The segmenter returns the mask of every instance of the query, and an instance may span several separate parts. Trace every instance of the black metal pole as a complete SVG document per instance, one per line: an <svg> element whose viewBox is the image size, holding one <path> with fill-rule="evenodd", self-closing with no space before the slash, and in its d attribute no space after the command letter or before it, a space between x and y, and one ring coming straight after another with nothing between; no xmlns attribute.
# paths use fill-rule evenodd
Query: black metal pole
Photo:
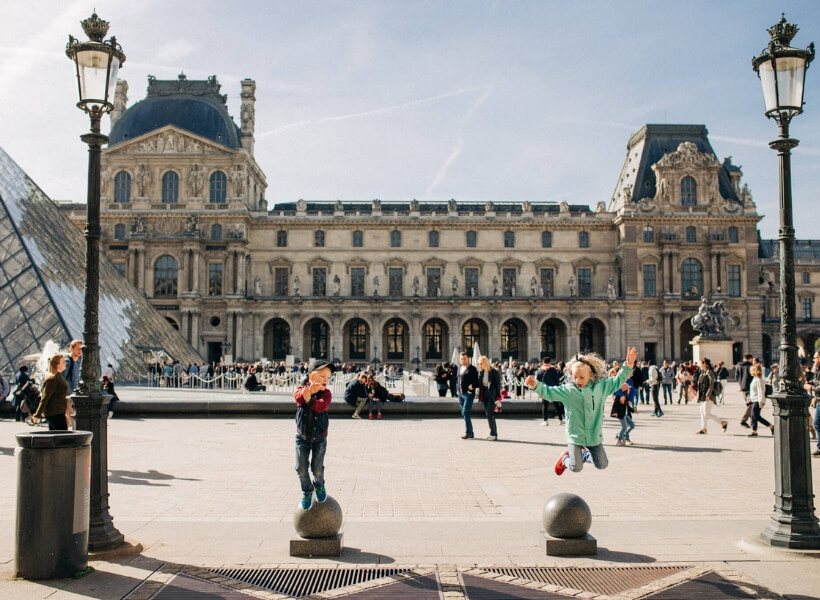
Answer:
<svg viewBox="0 0 820 600"><path fill-rule="evenodd" d="M801 549L820 549L820 529L815 513L810 460L810 444L808 438L809 415L808 408L810 399L800 384L801 367L799 363L796 339L796 320L793 217L792 210L790 159L792 149L798 145L798 140L789 138L789 124L787 118L778 123L780 127L779 138L768 145L778 152L780 174L780 224L779 231L780 253L780 301L781 323L780 356L780 377L777 391L772 395L775 423L775 503L770 522L761 534L762 541L773 546Z"/></svg>
<svg viewBox="0 0 820 600"><path fill-rule="evenodd" d="M102 393L100 381L101 375L99 343L99 334L100 216L100 190L101 146L108 142L108 137L100 133L100 124L103 112L95 109L91 114L91 132L80 137L88 145L89 155L86 236L86 282L84 311L83 354L78 391L72 396L76 412L76 429L93 432L91 460L89 551L94 552L110 550L124 544L124 536L115 528L109 510L107 451L107 409L111 396Z"/></svg>

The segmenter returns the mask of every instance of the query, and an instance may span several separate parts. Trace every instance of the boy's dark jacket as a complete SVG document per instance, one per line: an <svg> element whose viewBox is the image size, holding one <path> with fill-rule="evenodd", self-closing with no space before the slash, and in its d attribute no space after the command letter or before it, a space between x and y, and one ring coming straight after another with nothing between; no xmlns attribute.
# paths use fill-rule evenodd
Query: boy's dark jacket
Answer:
<svg viewBox="0 0 820 600"><path fill-rule="evenodd" d="M307 439L319 439L326 438L328 434L329 419L327 412L332 400L332 394L330 390L326 389L312 395L308 401L303 398L303 391L307 386L298 386L294 393L294 399L297 404L296 418L297 436Z"/></svg>

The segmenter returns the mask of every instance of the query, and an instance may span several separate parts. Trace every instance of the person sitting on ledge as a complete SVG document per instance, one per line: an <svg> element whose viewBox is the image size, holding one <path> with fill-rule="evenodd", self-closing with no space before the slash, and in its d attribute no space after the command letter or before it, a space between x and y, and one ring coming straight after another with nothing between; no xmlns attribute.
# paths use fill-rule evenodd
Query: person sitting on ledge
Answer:
<svg viewBox="0 0 820 600"><path fill-rule="evenodd" d="M244 382L244 386L247 391L251 392L262 391L266 391L266 386L260 384L256 376L255 370L252 366L248 370L248 375Z"/></svg>

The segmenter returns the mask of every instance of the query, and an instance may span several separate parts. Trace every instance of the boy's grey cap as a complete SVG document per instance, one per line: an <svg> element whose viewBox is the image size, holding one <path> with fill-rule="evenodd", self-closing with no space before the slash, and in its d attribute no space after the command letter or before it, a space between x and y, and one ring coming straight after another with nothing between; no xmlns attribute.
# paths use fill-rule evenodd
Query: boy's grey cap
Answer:
<svg viewBox="0 0 820 600"><path fill-rule="evenodd" d="M324 360L317 360L310 369L309 372L310 373L320 370L324 368L328 368L332 374L335 372L336 368L334 364Z"/></svg>

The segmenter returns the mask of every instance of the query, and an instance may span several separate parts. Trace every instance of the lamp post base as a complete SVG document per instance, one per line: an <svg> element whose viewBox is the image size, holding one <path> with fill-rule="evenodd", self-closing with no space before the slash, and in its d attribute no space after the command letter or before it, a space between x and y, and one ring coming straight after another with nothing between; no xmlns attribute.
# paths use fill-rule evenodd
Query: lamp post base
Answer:
<svg viewBox="0 0 820 600"><path fill-rule="evenodd" d="M762 541L770 546L798 549L820 549L820 529L813 502L814 496L812 487L810 447L808 436L809 414L808 410L809 398L806 394L791 394L781 391L772 395L771 399L774 408L775 442L775 470L776 482L774 510L769 523L761 534Z"/></svg>
<svg viewBox="0 0 820 600"><path fill-rule="evenodd" d="M81 392L71 396L75 408L77 429L93 432L91 458L90 515L88 548L91 553L115 549L125 544L125 538L114 526L109 510L107 451L107 412L111 396L97 391Z"/></svg>

